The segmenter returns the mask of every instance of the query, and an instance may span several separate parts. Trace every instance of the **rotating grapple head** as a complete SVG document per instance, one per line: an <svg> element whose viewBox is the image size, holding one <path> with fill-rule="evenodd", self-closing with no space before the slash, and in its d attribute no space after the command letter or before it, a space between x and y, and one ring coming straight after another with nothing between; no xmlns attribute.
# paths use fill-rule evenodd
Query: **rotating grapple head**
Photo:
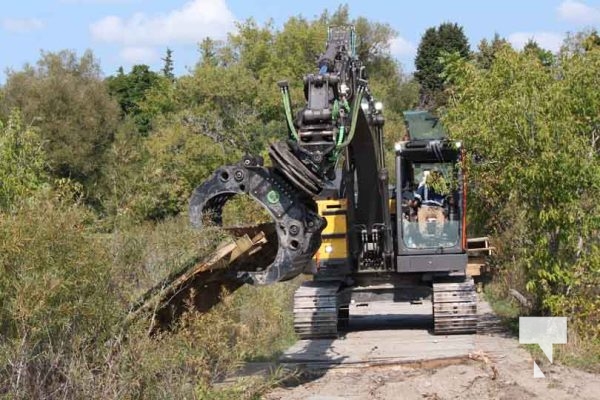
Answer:
<svg viewBox="0 0 600 400"><path fill-rule="evenodd" d="M355 45L355 32L352 25L330 28L325 52L318 61L318 72L309 74L304 77L304 93L306 101L305 107L292 118L291 101L288 83L284 81L279 82L286 114L289 137L288 151L298 162L288 161L289 166L295 165L296 172L292 174L282 167L285 176L292 180L298 180L298 175L302 175L308 180L333 180L335 165L341 152L352 140L363 97L370 101L364 67L356 56ZM316 188L301 183L299 188L308 194L317 195L323 187L322 181ZM269 153L275 163L281 166L281 157L277 153L282 153L284 149L280 148Z"/></svg>
<svg viewBox="0 0 600 400"><path fill-rule="evenodd" d="M239 165L220 167L211 178L195 189L190 201L190 220L195 227L201 227L208 219L217 224L221 224L223 207L235 194L246 194L265 208L273 220L277 240L268 246L278 246L275 257L269 265L256 266L252 269L240 271L231 271L239 279L247 283L264 284L290 279L301 273L321 244L320 234L326 223L314 210L312 199L306 197L291 185L274 168L266 168L256 164L252 158L245 158Z"/></svg>

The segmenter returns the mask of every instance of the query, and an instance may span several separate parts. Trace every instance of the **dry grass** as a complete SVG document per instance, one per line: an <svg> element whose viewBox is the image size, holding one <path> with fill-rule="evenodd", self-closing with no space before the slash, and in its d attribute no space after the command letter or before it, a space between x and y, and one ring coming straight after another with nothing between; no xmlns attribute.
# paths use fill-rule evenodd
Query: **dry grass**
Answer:
<svg viewBox="0 0 600 400"><path fill-rule="evenodd" d="M244 382L223 388L214 386L246 360L268 360L278 355L294 338L290 312L294 283L284 283L262 288L243 287L206 314L188 312L174 331L151 338L147 336L149 321L137 321L124 336L119 327L130 302L156 282L180 267L191 257L210 251L224 238L218 230L200 232L190 229L184 216L159 223L131 227L109 234L97 233L94 217L79 205L61 203L55 198L43 198L24 206L12 214L0 214L0 335L0 398L19 399L43 398L48 399L142 399L200 398L215 399L256 398L271 385L269 379L251 383Z"/></svg>
<svg viewBox="0 0 600 400"><path fill-rule="evenodd" d="M589 372L600 373L600 341L596 339L587 339L582 337L576 328L571 325L568 327L567 344L558 344L554 346L554 362L565 365L581 369ZM508 293L509 286L506 284L512 280L498 277L495 281L488 285L485 290L486 298L490 303L495 313L501 317L506 325L516 337L519 333L519 328L518 321L520 316L532 315L531 310L523 307L513 298ZM524 345L540 365L546 365L548 361L540 348L536 345Z"/></svg>

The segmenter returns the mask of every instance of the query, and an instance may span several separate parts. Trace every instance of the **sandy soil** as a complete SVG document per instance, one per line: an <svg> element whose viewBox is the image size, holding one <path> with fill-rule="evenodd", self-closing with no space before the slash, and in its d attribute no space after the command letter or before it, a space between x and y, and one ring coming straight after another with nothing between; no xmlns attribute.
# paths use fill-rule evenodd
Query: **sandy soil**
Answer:
<svg viewBox="0 0 600 400"><path fill-rule="evenodd" d="M331 400L352 399L405 400L478 399L504 399L508 400L537 398L544 399L600 399L600 375L593 374L550 363L546 360L537 360L546 378L533 378L533 360L528 352L520 346L517 339L504 333L474 335L474 347L465 358L449 360L433 360L405 365L357 366L343 365L321 370L315 369L303 370L306 375L305 379L277 388L263 397L268 400L288 399L293 400Z"/></svg>
<svg viewBox="0 0 600 400"><path fill-rule="evenodd" d="M541 365L546 378L533 378L533 361L525 350L519 348L515 340L498 337L487 338L481 350L471 355L471 359L455 365L423 367L389 366L350 368L335 368L320 372L300 385L279 388L266 395L264 399L319 400L366 399L390 400L401 399L414 400L469 399L504 399L508 400L537 398L546 399L600 399L600 376L556 365ZM494 348L501 350L503 355L493 355Z"/></svg>

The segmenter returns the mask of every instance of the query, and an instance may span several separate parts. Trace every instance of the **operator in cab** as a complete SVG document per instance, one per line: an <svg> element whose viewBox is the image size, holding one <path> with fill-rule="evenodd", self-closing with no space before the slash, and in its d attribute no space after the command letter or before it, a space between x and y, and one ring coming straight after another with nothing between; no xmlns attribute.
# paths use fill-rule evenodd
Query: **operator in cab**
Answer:
<svg viewBox="0 0 600 400"><path fill-rule="evenodd" d="M425 171L423 180L419 185L414 196L415 198L415 205L418 209L417 216L420 233L424 235L428 233L427 224L435 221L436 227L436 234L440 235L446 218L444 211L446 196L442 193L446 192L446 187L443 175L438 170L434 170L429 173Z"/></svg>

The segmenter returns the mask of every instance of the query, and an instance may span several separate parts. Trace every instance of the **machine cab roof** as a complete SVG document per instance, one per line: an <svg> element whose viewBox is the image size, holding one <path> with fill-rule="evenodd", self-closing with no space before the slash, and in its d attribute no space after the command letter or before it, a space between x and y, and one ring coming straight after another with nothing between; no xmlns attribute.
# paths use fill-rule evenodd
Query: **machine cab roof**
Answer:
<svg viewBox="0 0 600 400"><path fill-rule="evenodd" d="M439 118L427 111L423 110L414 110L412 111L405 111L403 114L408 134L411 141L424 140L440 140L445 139L449 136L439 121Z"/></svg>

